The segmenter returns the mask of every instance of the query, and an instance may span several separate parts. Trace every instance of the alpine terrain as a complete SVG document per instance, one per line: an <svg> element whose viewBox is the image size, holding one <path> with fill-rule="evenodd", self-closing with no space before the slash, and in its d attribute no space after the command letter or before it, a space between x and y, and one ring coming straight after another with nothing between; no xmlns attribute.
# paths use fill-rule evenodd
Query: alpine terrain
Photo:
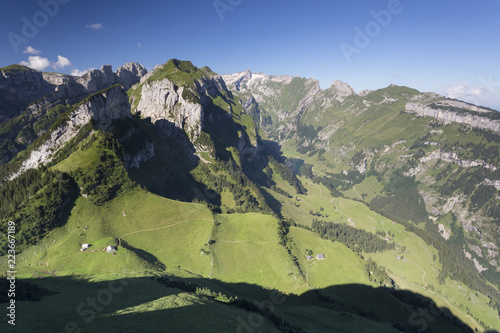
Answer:
<svg viewBox="0 0 500 333"><path fill-rule="evenodd" d="M1 332L440 332L500 332L500 115L499 111L394 84L380 90L355 92L348 84L337 80L327 89L320 89L319 81L298 77L269 75L247 71L223 76L189 61L171 60L149 71L139 63L128 63L114 71L109 64L80 76L42 72L18 64L0 68L0 268L2 274L0 300L4 309L13 304L7 294L15 283L16 325L8 324L9 316L0 320ZM12 278L11 260L15 260L15 282Z"/></svg>

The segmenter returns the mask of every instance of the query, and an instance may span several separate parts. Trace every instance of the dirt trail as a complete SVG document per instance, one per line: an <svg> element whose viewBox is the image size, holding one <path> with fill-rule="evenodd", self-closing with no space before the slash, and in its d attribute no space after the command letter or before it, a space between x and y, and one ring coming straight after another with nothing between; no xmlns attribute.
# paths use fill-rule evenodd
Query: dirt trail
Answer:
<svg viewBox="0 0 500 333"><path fill-rule="evenodd" d="M362 200L363 200L363 199L356 190L355 187L356 186L353 186L353 190L358 197Z"/></svg>
<svg viewBox="0 0 500 333"><path fill-rule="evenodd" d="M166 229L171 227L190 222L195 221L211 221L213 220L203 219L191 219L187 220L176 223L166 226L160 227L156 227L145 229L139 230L125 234L119 237L118 236L119 243L119 247L121 244L121 240L125 237L135 234L145 232L149 232ZM167 223L165 222L161 224L160 225Z"/></svg>

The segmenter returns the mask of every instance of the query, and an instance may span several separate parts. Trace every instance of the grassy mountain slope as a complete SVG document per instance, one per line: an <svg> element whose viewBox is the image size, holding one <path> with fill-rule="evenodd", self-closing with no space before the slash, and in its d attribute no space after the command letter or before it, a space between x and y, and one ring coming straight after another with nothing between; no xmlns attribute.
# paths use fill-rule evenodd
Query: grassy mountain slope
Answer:
<svg viewBox="0 0 500 333"><path fill-rule="evenodd" d="M91 122L45 166L25 173L0 188L1 199L7 202L5 217L14 220L19 231L17 261L18 277L58 293L43 297L39 303L19 299L19 324L27 332L39 329L60 331L73 322L84 331L125 330L147 331L153 329L219 332L254 329L264 331L314 332L328 330L367 332L420 331L445 332L470 331L465 325L482 330L488 327L498 329L497 312L488 306L489 298L454 280L440 280L441 252L403 226L372 211L365 204L331 193L359 194L362 200L375 200L380 193L396 196L401 186L386 187L391 181L392 172L381 168L367 180L355 173L350 154L362 160L361 154L347 149L345 154L338 154L352 173L335 178L336 162L320 157L333 151L298 153L296 147L314 147L312 139L291 138L285 148L307 163L315 163L308 177L295 175L280 152L262 143L253 116L247 113L236 95L228 92L207 101L205 111L212 116L195 142L165 135L149 120L136 115L128 119L115 120L107 130L93 128ZM393 139L390 128L402 126L408 114L396 112L403 102L395 100L393 108L376 107L380 121L371 121L367 113L345 117L345 124L356 134L358 142L375 147ZM207 68L200 69L187 62L170 61L148 79L157 80L165 78L193 88L196 80L216 75ZM351 226L346 237L334 242L318 235L317 220ZM291 80L283 94L288 97L276 108L301 109L294 97L305 98L302 87L311 81ZM90 297L103 297L108 289L113 298L92 316L76 309ZM367 235L392 246L387 250L370 251L359 246ZM365 128L381 135L373 142L362 135ZM7 256L1 256L0 271L7 271ZM133 107L138 89L136 85L129 92ZM376 104L386 97L378 91L372 98ZM103 250L109 245L118 246L114 255ZM48 128L61 121L58 116L47 122ZM312 124L300 123L306 134ZM396 135L419 136L402 130ZM92 245L85 251L79 251L83 243ZM58 309L58 318L51 319L53 310ZM123 285L123 292L108 286ZM316 259L315 254L325 254L325 260ZM312 254L315 259L308 261L305 254ZM402 94L414 94L404 88ZM353 97L351 103L362 103Z"/></svg>
<svg viewBox="0 0 500 333"><path fill-rule="evenodd" d="M457 281L465 280L468 285L490 294L494 292L500 282L495 272L498 265L497 251L500 245L496 236L498 229L498 184L500 165L498 159L499 133L474 126L463 123L423 116L407 111L407 102L420 103L426 107L450 113L447 117L451 120L457 114L484 118L483 123L498 118L494 111L483 109L478 113L475 107L458 101L449 100L434 94L420 93L412 88L393 86L357 95L345 91L341 84L334 84L331 88L318 92L302 112L285 118L291 124L297 124L294 130L286 130L275 124L265 130L270 138L280 141L289 165L294 165L294 171L326 186L335 196L344 196L365 202L371 208L398 222L413 223L428 233L427 242L431 243L431 238L440 243L440 249L444 262L460 262L466 274L457 274L458 268L443 267L444 275ZM233 89L237 93L257 96L258 107L274 116L287 117L281 110L274 110L265 97L279 95L284 89L261 79L258 84ZM302 220L311 208L297 201L283 206L284 216L299 216ZM497 285L493 290L486 292L487 284L484 278ZM301 213L292 211L299 205L306 208ZM474 282L481 281L482 288ZM277 192L279 202L283 199ZM475 260L475 264L465 257Z"/></svg>

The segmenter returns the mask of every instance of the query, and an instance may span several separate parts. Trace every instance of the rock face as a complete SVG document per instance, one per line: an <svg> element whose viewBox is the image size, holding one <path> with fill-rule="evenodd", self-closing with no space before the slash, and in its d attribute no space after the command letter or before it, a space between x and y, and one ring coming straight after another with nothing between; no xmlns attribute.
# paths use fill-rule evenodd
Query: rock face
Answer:
<svg viewBox="0 0 500 333"><path fill-rule="evenodd" d="M202 120L204 117L204 112L201 104L192 102L183 98L184 87L177 87L167 79L161 81L145 82L142 87L141 98L137 107L137 111L141 113L142 116L151 118L152 123L160 125L167 135L174 136L178 133L178 129L184 130L190 137L194 139L198 137L202 129Z"/></svg>
<svg viewBox="0 0 500 333"><path fill-rule="evenodd" d="M112 120L127 117L131 117L130 107L127 95L121 86L115 86L99 94L92 97L87 101L72 112L66 122L57 128L51 133L49 138L39 147L32 151L28 159L24 161L19 170L8 178L13 179L26 170L36 168L51 161L53 157L63 146L77 135L81 127L85 125L90 121L94 121L95 127L103 129L108 128Z"/></svg>
<svg viewBox="0 0 500 333"><path fill-rule="evenodd" d="M77 108L72 114L80 120L76 125L83 125L87 123L92 119L97 128L104 129L108 128L112 120L122 118L131 117L130 106L127 95L123 89L119 86L115 86L97 95L90 98L88 102Z"/></svg>
<svg viewBox="0 0 500 333"><path fill-rule="evenodd" d="M123 66L119 67L117 71L113 73L111 65L103 65L100 70L94 69L89 71L81 77L74 78L68 82L68 84L58 87L58 91L64 92L66 98L70 98L92 93L97 92L117 83L123 85L124 89L128 90L131 86L140 81L143 76L147 74L147 70L142 65L135 63L128 63Z"/></svg>
<svg viewBox="0 0 500 333"><path fill-rule="evenodd" d="M139 81L147 72L143 65L135 63L128 63L123 66L113 73L111 66L107 65L102 66L100 70L95 69L89 71L81 77L76 77L69 75L57 73L45 73L22 66L14 65L0 71L0 122L20 114L30 104L35 101L43 98L34 109L40 109L47 105L51 104L58 100L64 100L69 104L73 104L84 98L88 95L105 89L117 83L123 85L126 90Z"/></svg>
<svg viewBox="0 0 500 333"><path fill-rule="evenodd" d="M486 117L486 115L495 112L459 101L442 101L426 105L421 103L406 103L406 112L415 113L421 116L427 116L432 117L444 122L446 124L453 122L468 124L473 127L483 129L500 132L500 120L496 120ZM452 110L455 108L462 110L460 113Z"/></svg>
<svg viewBox="0 0 500 333"><path fill-rule="evenodd" d="M166 78L152 81L148 79L157 71L162 70L162 65L143 77L139 85L135 88L140 90L139 96L132 99L132 103L136 102L135 98L140 98L135 111L140 112L142 116L151 118L151 121L162 129L164 133L170 136L180 136L183 130L193 143L198 138L206 121L212 121L212 115L206 114L205 109L215 98L224 96L228 91L224 82L220 75L205 76L195 80L193 87L178 85Z"/></svg>
<svg viewBox="0 0 500 333"><path fill-rule="evenodd" d="M55 86L61 85L70 82L73 78L73 77L69 75L58 73L42 73L43 77L44 80L51 84Z"/></svg>
<svg viewBox="0 0 500 333"><path fill-rule="evenodd" d="M289 76L274 76L261 73L254 73L249 70L234 74L222 75L227 86L236 93L245 98L245 109L255 109L254 114L254 120L259 123L262 129L270 128L272 124L277 135L277 139L283 139L296 130L298 121L307 108L313 104L320 90L319 81L312 79L308 79ZM287 104L286 100L293 101Z"/></svg>
<svg viewBox="0 0 500 333"><path fill-rule="evenodd" d="M32 102L54 91L55 85L45 80L42 72L22 66L9 66L15 68L0 70L0 122L18 115Z"/></svg>
<svg viewBox="0 0 500 333"><path fill-rule="evenodd" d="M421 158L419 163L425 163L436 159L440 159L447 162L454 163L462 167L467 168L482 166L493 171L497 171L497 167L496 167L481 160L470 161L461 159L457 156L459 155L455 152L446 152L440 149L437 149L427 156Z"/></svg>
<svg viewBox="0 0 500 333"><path fill-rule="evenodd" d="M84 88L87 93L96 92L116 83L115 77L112 69L111 65L103 65L100 70L90 70L85 74L83 76L76 79L76 84L80 85Z"/></svg>
<svg viewBox="0 0 500 333"><path fill-rule="evenodd" d="M336 100L342 103L347 97L352 95L356 95L355 91L347 84L341 81L337 80L332 83L332 84L328 90L332 90L335 100Z"/></svg>
<svg viewBox="0 0 500 333"><path fill-rule="evenodd" d="M147 74L146 68L142 64L134 63L130 62L118 68L114 74L116 83L121 83L124 87L126 91L133 85L140 81L141 78Z"/></svg>

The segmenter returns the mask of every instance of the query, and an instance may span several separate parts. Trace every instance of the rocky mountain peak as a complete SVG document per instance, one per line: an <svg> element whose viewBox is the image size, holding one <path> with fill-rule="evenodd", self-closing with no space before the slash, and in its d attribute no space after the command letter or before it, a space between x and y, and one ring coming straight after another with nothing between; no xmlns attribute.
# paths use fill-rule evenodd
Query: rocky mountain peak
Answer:
<svg viewBox="0 0 500 333"><path fill-rule="evenodd" d="M346 99L345 98L352 95L356 95L354 89L347 84L339 80L337 80L333 82L329 88L329 90L333 90L335 97L335 99L341 102L342 102Z"/></svg>
<svg viewBox="0 0 500 333"><path fill-rule="evenodd" d="M140 81L141 78L145 76L148 72L146 68L142 65L134 62L130 62L120 67L119 67L115 73L116 81L124 86L125 90L127 90L134 84Z"/></svg>
<svg viewBox="0 0 500 333"><path fill-rule="evenodd" d="M100 70L96 69L92 69L82 76L76 79L76 83L84 87L86 91L91 92L96 92L102 89L115 83L115 78L112 69L111 65L103 65Z"/></svg>
<svg viewBox="0 0 500 333"><path fill-rule="evenodd" d="M248 70L240 73L239 74L233 82L230 83L234 84L234 86L237 91L239 91L241 88L242 83L244 83L250 81L252 78L252 74L253 74L249 68Z"/></svg>
<svg viewBox="0 0 500 333"><path fill-rule="evenodd" d="M169 135L177 135L180 130L186 132L192 141L196 140L201 132L206 119L205 108L213 99L219 96L224 99L228 91L225 83L221 76L211 71L209 67L198 68L188 61L173 59L163 65L157 67L142 78L139 84L132 88L132 104L134 111L140 112L145 117L150 117L152 122L161 126L164 132Z"/></svg>

